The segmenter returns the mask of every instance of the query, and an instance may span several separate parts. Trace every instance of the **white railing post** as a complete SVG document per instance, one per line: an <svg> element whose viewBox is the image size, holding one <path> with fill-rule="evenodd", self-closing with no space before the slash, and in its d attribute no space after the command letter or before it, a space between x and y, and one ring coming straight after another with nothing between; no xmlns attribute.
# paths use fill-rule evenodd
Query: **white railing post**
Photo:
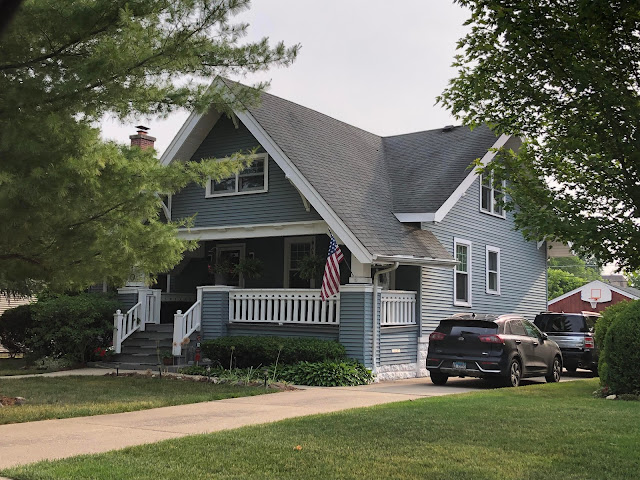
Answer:
<svg viewBox="0 0 640 480"><path fill-rule="evenodd" d="M121 339L122 323L124 318L124 314L118 309L114 315L113 343L114 351L117 354L121 353Z"/></svg>
<svg viewBox="0 0 640 480"><path fill-rule="evenodd" d="M173 341L172 352L174 356L180 356L181 354L182 341L184 337L183 330L184 318L185 316L180 309L174 315L174 322Z"/></svg>
<svg viewBox="0 0 640 480"><path fill-rule="evenodd" d="M408 291L383 291L381 294L381 307L380 311L381 325L416 325L416 320L415 310L416 308L416 292Z"/></svg>
<svg viewBox="0 0 640 480"><path fill-rule="evenodd" d="M139 313L139 318L140 320L138 328L139 331L145 331L145 326L147 322L149 313L148 310L148 295L149 289L138 289L138 301L141 305Z"/></svg>

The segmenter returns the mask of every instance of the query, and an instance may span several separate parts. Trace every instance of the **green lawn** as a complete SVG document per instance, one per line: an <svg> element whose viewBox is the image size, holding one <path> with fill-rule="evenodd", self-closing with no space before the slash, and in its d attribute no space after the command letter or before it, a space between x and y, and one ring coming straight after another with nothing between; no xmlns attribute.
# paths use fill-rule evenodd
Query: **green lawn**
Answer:
<svg viewBox="0 0 640 480"><path fill-rule="evenodd" d="M0 408L0 424L15 423L57 418L64 418L133 411L145 409L262 394L268 392L263 388L216 384L145 377L71 376L67 377L41 377L0 380L0 394L12 397L20 396L26 399L26 405Z"/></svg>
<svg viewBox="0 0 640 480"><path fill-rule="evenodd" d="M22 358L0 358L0 376L10 376L32 374L44 373L47 371L38 370L34 367L26 368L26 360Z"/></svg>
<svg viewBox="0 0 640 480"><path fill-rule="evenodd" d="M129 448L119 451L9 469L0 473L15 479L118 479L155 480L183 478L204 479L419 479L545 479L637 479L640 471L640 403L595 399L590 396L599 383L589 380L488 391L454 396L430 398L338 413L288 420L271 424Z"/></svg>

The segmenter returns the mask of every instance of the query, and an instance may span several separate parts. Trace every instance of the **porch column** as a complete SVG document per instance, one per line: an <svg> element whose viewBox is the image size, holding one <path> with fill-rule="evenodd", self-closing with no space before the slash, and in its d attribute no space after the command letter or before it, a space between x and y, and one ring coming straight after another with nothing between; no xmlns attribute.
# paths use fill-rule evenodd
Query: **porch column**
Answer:
<svg viewBox="0 0 640 480"><path fill-rule="evenodd" d="M361 362L369 368L373 368L371 362L372 358L371 345L372 347L373 285L352 285L340 285L340 315L339 342L344 345L348 356Z"/></svg>
<svg viewBox="0 0 640 480"><path fill-rule="evenodd" d="M364 264L359 261L352 252L351 257L351 275L349 279L349 284L372 284L371 269L371 264L369 263Z"/></svg>
<svg viewBox="0 0 640 480"><path fill-rule="evenodd" d="M212 339L228 335L227 328L229 321L229 292L236 287L220 285L221 286L201 286L197 287L197 294L198 298L201 302L201 324L202 340Z"/></svg>

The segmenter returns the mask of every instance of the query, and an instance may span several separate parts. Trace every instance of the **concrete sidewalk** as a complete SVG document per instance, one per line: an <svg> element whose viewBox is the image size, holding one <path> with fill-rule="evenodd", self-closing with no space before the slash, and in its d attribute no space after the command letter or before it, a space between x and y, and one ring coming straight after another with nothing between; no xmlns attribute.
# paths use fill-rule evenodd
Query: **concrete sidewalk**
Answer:
<svg viewBox="0 0 640 480"><path fill-rule="evenodd" d="M39 461L107 451L120 448L201 433L207 433L249 425L273 422L283 419L427 397L467 392L477 389L477 384L471 387L468 382L453 382L445 387L436 387L425 378L421 378L356 387L332 388L304 387L299 390L201 403L159 408L134 412L4 425L0 425L0 468Z"/></svg>

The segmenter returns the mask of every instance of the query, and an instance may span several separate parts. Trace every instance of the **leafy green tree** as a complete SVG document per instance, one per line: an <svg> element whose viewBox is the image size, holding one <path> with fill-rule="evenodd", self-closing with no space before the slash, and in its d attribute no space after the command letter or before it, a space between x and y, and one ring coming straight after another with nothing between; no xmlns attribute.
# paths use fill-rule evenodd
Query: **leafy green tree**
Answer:
<svg viewBox="0 0 640 480"><path fill-rule="evenodd" d="M548 299L551 300L579 287L588 283L585 279L578 277L564 270L552 269L548 269Z"/></svg>
<svg viewBox="0 0 640 480"><path fill-rule="evenodd" d="M635 272L627 274L626 273L626 277L628 281L628 285L633 288L640 289L640 272Z"/></svg>
<svg viewBox="0 0 640 480"><path fill-rule="evenodd" d="M585 280L585 283L595 280L602 280L602 278L599 265L593 260L586 261L579 257L558 257L550 258L548 264L548 268L551 269L563 270Z"/></svg>
<svg viewBox="0 0 640 480"><path fill-rule="evenodd" d="M459 41L460 52L454 64L460 71L438 100L465 122L472 125L488 122L497 132L523 136L526 140L518 153L504 152L495 166L497 176L510 180L509 194L514 202L507 207L514 209L516 225L528 239L570 241L579 253L591 255L606 263L614 261L627 270L634 271L640 267L640 136L637 129L640 124L640 3L636 0L457 0L458 4L471 9L470 32Z"/></svg>
<svg viewBox="0 0 640 480"><path fill-rule="evenodd" d="M152 152L101 141L93 125L106 113L127 122L139 116L166 115L179 108L206 110L213 104L225 113L257 100L264 83L248 89L229 82L210 82L215 76L258 71L290 64L296 56L299 46L270 45L267 38L257 42L240 43L248 25L231 22L232 17L249 7L249 0L32 0L24 3L4 34L0 43L0 260L0 291L27 293L43 287L56 291L79 289L105 278L118 285L126 280L133 267L152 274L168 270L180 260L183 251L192 245L176 238L177 222L166 222L161 215L161 197L155 193L172 194L190 182L225 177L244 164L239 155L236 162L179 163L162 168Z"/></svg>

